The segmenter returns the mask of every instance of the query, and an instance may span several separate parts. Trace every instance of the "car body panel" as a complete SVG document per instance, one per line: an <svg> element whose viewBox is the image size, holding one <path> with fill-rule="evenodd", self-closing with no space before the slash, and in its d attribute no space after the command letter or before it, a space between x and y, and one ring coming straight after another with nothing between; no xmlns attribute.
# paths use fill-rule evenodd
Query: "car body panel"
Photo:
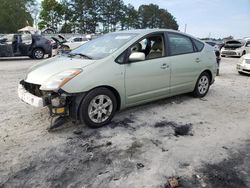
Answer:
<svg viewBox="0 0 250 188"><path fill-rule="evenodd" d="M89 65L94 63L94 60L87 60L79 58L70 58L66 56L58 56L54 57L39 63L35 65L29 69L25 80L26 82L41 85L48 79L52 76L56 74L64 71L70 69L79 68L83 68Z"/></svg>
<svg viewBox="0 0 250 188"><path fill-rule="evenodd" d="M181 33L179 32L170 30L153 29L149 30L140 30L116 32L119 33L137 33L138 35L133 38L111 54L104 58L95 60L92 60L84 58L62 56L53 58L35 66L29 70L25 82L35 83L36 84L41 85L49 78L55 74L68 69L81 68L83 71L60 88L68 94L85 93L95 88L103 86L116 90L119 95L121 103L120 105L120 109L135 105L178 94L192 91L200 74L204 71L209 71L212 76L211 84L214 80L216 69L216 59L213 48L205 44L202 52L172 56L168 56L139 62L120 64L116 62L116 58L126 51L133 44L147 35L162 32L172 32ZM162 70L161 65L166 64L167 68ZM183 34L183 35L191 37L189 35ZM199 62L195 61L199 58Z"/></svg>
<svg viewBox="0 0 250 188"><path fill-rule="evenodd" d="M170 61L165 57L161 57L163 58L152 59L144 61L127 64L125 66L125 79L126 97L126 101L127 105L132 105L144 100L164 96L168 96L170 93ZM167 68L162 68L163 64Z"/></svg>
<svg viewBox="0 0 250 188"><path fill-rule="evenodd" d="M237 71L240 72L247 74L250 74L250 53L245 55L239 60L239 61L236 66Z"/></svg>

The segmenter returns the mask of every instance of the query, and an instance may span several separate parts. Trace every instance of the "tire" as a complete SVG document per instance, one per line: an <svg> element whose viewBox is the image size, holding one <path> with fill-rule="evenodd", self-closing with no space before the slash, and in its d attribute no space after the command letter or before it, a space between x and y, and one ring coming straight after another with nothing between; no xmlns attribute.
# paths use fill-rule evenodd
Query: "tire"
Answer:
<svg viewBox="0 0 250 188"><path fill-rule="evenodd" d="M35 48L32 53L33 59L43 59L45 54L43 49L39 48Z"/></svg>
<svg viewBox="0 0 250 188"><path fill-rule="evenodd" d="M205 96L209 90L210 86L211 79L209 74L207 72L203 72L199 77L196 84L195 88L193 92L193 96L196 97L197 97L201 98Z"/></svg>
<svg viewBox="0 0 250 188"><path fill-rule="evenodd" d="M242 55L243 57L246 53L246 51L243 51Z"/></svg>
<svg viewBox="0 0 250 188"><path fill-rule="evenodd" d="M79 108L79 116L81 123L85 123L88 126L92 128L98 128L103 126L109 123L112 119L117 109L117 101L115 95L109 89L105 88L98 88L89 92L84 98ZM109 106L105 107L105 104ZM105 110L107 114L104 113Z"/></svg>

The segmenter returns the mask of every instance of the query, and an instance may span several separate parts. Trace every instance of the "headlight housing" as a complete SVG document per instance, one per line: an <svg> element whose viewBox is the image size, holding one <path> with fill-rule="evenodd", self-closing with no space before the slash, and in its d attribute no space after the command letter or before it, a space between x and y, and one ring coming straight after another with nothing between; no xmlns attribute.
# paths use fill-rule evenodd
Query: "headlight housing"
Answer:
<svg viewBox="0 0 250 188"><path fill-rule="evenodd" d="M71 69L59 73L52 76L41 85L40 90L50 91L54 90L53 91L57 90L63 86L69 81L82 72L82 69Z"/></svg>

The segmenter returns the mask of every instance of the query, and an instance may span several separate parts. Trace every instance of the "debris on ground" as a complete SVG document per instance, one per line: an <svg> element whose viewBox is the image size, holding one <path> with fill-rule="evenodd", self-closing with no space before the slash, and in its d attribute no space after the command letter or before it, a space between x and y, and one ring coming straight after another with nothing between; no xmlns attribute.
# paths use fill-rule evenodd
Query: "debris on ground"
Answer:
<svg viewBox="0 0 250 188"><path fill-rule="evenodd" d="M171 188L175 188L179 187L179 183L178 179L180 178L174 177L170 177L169 179L168 177L167 183L168 181L168 186Z"/></svg>
<svg viewBox="0 0 250 188"><path fill-rule="evenodd" d="M137 169L140 169L144 167L144 164L140 163L137 163Z"/></svg>
<svg viewBox="0 0 250 188"><path fill-rule="evenodd" d="M74 130L73 133L77 135L79 135L83 133L83 131L81 130Z"/></svg>
<svg viewBox="0 0 250 188"><path fill-rule="evenodd" d="M182 125L178 127L175 127L174 129L175 133L173 134L177 137L180 136L184 136L188 135L192 136L194 135L190 134L190 132L192 124L185 124L187 125Z"/></svg>
<svg viewBox="0 0 250 188"><path fill-rule="evenodd" d="M154 127L159 128L166 127L170 127L174 129L174 136L178 137L179 136L185 136L190 135L188 136L193 136L193 134L189 132L191 132L192 125L191 123L183 124L177 124L176 122L170 121L162 121L160 122L155 123Z"/></svg>

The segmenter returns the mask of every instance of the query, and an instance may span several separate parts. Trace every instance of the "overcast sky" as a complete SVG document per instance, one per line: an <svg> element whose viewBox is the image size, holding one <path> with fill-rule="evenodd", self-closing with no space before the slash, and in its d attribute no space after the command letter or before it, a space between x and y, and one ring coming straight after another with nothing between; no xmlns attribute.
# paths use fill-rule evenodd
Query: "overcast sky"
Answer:
<svg viewBox="0 0 250 188"><path fill-rule="evenodd" d="M175 16L177 21L179 25L179 30L184 32L185 24L187 24L187 33L188 33L197 37L206 37L210 36L215 38L224 37L231 35L237 38L250 37L250 0L152 0L148 1L142 0L124 0L125 4L129 3L134 5L137 9L139 5L153 3L158 5L162 8L167 9L171 14Z"/></svg>

